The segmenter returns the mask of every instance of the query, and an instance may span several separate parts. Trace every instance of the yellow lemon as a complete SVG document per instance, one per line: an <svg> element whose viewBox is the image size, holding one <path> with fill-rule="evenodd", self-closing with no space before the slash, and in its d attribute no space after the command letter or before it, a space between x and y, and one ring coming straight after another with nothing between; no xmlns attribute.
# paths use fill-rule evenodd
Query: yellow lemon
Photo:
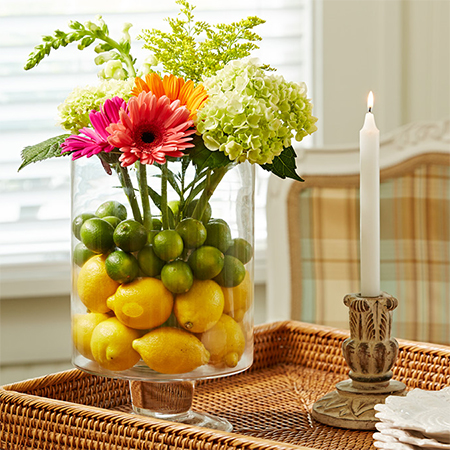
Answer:
<svg viewBox="0 0 450 450"><path fill-rule="evenodd" d="M187 330L196 333L202 333L215 325L221 317L224 306L224 296L220 287L214 280L201 280L195 279L191 288L188 292L175 296L174 313L180 325Z"/></svg>
<svg viewBox="0 0 450 450"><path fill-rule="evenodd" d="M210 355L201 342L197 337L190 333L180 329L168 327L163 327L151 331L140 338L133 341L133 348L139 353L146 364L152 369L158 372L168 374L173 374L190 372L200 366L208 363Z"/></svg>
<svg viewBox="0 0 450 450"><path fill-rule="evenodd" d="M88 313L86 314L75 314L72 318L72 340L77 350L84 356L89 359L94 360L91 350L90 344L93 331L98 324L111 317L107 314L97 313Z"/></svg>
<svg viewBox="0 0 450 450"><path fill-rule="evenodd" d="M172 311L173 305L173 295L164 285L161 280L154 278L138 278L132 282L119 286L114 295L107 299L107 306L115 312L117 318L124 324L132 328L141 329L148 329L156 327L164 323L169 317Z"/></svg>
<svg viewBox="0 0 450 450"><path fill-rule="evenodd" d="M140 337L141 333L124 325L117 318L113 317L98 324L93 331L91 339L91 349L95 360L99 365L108 370L115 371L122 371L133 367L140 359L140 355L132 348L132 342L136 339Z"/></svg>
<svg viewBox="0 0 450 450"><path fill-rule="evenodd" d="M224 363L230 367L235 367L244 353L245 345L245 336L240 326L234 319L227 315L223 314L217 324L202 334L201 341L210 353L211 357L211 363Z"/></svg>
<svg viewBox="0 0 450 450"><path fill-rule="evenodd" d="M114 294L119 285L119 283L111 279L108 275L105 268L105 263L106 257L102 255L98 255L91 258L84 264L79 273L77 283L78 295L85 306L92 312L103 313L110 311L110 309L106 304L108 297Z"/></svg>
<svg viewBox="0 0 450 450"><path fill-rule="evenodd" d="M249 273L247 270L243 281L237 286L229 288L221 287L224 295L224 313L229 315L238 322L242 320L246 312L251 306L253 302L253 284Z"/></svg>

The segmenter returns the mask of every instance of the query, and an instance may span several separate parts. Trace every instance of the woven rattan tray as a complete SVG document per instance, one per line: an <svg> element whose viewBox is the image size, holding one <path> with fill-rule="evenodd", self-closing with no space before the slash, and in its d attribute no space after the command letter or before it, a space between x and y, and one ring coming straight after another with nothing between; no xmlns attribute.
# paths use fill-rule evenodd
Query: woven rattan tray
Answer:
<svg viewBox="0 0 450 450"><path fill-rule="evenodd" d="M321 425L311 418L310 409L315 400L334 388L336 382L346 378L348 369L341 355L341 343L349 334L344 331L296 322L280 322L256 327L255 333L255 363L249 371L229 377L198 383L194 398L194 408L225 417L233 424L234 433L220 432L141 417L130 413L130 401L127 381L98 377L76 370L68 371L6 386L0 389L0 445L2 449L105 449L208 449L212 450L233 449L350 449L354 450L373 449L372 433L346 430ZM430 390L436 390L450 385L450 347L400 340L400 355L393 377L406 383L409 388L417 387Z"/></svg>

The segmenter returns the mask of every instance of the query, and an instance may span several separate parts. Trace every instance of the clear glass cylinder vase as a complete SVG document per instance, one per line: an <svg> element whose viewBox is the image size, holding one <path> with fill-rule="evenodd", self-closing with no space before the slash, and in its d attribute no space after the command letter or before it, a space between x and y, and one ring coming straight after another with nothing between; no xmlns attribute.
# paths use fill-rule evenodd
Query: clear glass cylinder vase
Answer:
<svg viewBox="0 0 450 450"><path fill-rule="evenodd" d="M172 161L163 165L122 167L117 163L93 157L72 161L72 242L73 280L71 306L72 314L73 364L78 368L92 374L129 380L134 410L138 413L227 430L231 429L227 421L216 423L201 420L190 409L195 380L227 376L247 369L253 361L253 319L254 169L250 163L245 163L200 171L186 162Z"/></svg>

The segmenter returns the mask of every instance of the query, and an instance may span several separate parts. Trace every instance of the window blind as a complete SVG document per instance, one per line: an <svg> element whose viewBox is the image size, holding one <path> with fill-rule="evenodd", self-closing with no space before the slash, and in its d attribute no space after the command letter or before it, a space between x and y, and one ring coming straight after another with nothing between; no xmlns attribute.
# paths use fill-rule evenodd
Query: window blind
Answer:
<svg viewBox="0 0 450 450"><path fill-rule="evenodd" d="M65 132L57 124L57 107L76 86L95 85L99 68L94 63L94 46L79 52L75 43L56 51L29 72L22 70L28 55L41 40L41 35L50 34L57 28L67 30L68 20L89 21L100 13L108 25L112 36L119 36L124 22L134 23L129 33L135 38L143 28L163 28L168 26L163 19L177 14L179 7L174 1L151 1L137 0L126 2L120 0L74 1L38 0L3 0L0 7L0 131L2 148L0 152L0 292L3 297L68 293L70 286L70 160L64 157L30 165L18 173L21 149ZM197 0L195 14L196 20L204 20L211 23L236 21L251 15L257 15L267 22L254 30L264 38L253 55L276 68L278 73L293 81L306 81L311 88L311 0L280 0L276 2L265 0ZM264 279L265 231L265 201L268 173L257 167L255 226L256 258L256 279ZM145 54L141 49L142 41L134 41L132 45L133 56L142 61Z"/></svg>

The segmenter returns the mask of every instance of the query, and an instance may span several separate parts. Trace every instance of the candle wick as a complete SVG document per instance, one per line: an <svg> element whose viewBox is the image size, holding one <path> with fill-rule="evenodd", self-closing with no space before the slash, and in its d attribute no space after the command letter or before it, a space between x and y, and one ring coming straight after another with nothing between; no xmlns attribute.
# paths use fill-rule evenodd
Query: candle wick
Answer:
<svg viewBox="0 0 450 450"><path fill-rule="evenodd" d="M372 112L372 108L370 105L368 108L368 112L371 113Z"/></svg>

